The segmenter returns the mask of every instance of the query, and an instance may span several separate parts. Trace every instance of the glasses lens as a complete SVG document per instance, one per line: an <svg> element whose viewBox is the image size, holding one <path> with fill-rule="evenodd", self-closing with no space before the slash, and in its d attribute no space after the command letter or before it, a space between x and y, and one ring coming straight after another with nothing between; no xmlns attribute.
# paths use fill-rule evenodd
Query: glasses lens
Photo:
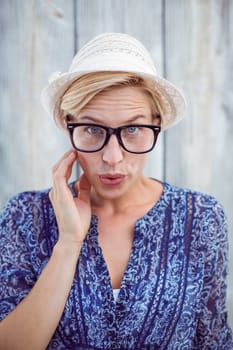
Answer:
<svg viewBox="0 0 233 350"><path fill-rule="evenodd" d="M153 128L152 126L138 125L128 125L115 129L102 127L98 125L92 124L78 125L73 125L72 129L72 136L73 144L77 150L87 152L92 152L99 151L108 141L111 134L115 134L118 139L118 141L123 148L129 152L136 153L144 153L148 152L152 150L156 142L157 137L160 131L160 129Z"/></svg>
<svg viewBox="0 0 233 350"><path fill-rule="evenodd" d="M124 146L129 152L142 153L147 152L152 149L155 143L155 134L153 130L151 128L143 126L135 126L131 125L133 126L128 126L122 129L121 132L121 139Z"/></svg>
<svg viewBox="0 0 233 350"><path fill-rule="evenodd" d="M79 125L74 128L73 133L73 140L74 144L77 149L82 150L89 152L94 151L100 149L103 145L105 141L106 137L106 130L98 126L92 125Z"/></svg>

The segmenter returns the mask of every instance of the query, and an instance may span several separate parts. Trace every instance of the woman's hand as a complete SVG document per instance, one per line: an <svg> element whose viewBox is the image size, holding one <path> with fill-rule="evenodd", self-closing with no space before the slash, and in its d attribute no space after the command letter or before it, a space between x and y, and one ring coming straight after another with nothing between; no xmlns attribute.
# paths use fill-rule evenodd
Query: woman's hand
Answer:
<svg viewBox="0 0 233 350"><path fill-rule="evenodd" d="M54 247L51 257L30 292L0 324L0 349L20 349L46 349L60 321L73 282L77 264L77 260L80 253L82 243L89 228L91 215L90 200L90 185L85 176L82 176L79 183L79 191L78 198L73 198L72 194L68 186L68 181L71 174L73 165L77 157L77 152L73 151L69 151L63 157L53 168L53 177L54 185L49 195L55 212L59 229L59 238L57 243Z"/></svg>
<svg viewBox="0 0 233 350"><path fill-rule="evenodd" d="M85 175L82 175L78 184L78 197L74 198L68 186L68 181L71 175L74 162L76 161L78 156L76 151L71 150L64 154L64 155L61 159L53 168L53 181L54 185L49 195L56 217L59 230L59 238L58 242L62 244L76 246L79 250L87 233L90 223L91 217L90 194L90 185Z"/></svg>

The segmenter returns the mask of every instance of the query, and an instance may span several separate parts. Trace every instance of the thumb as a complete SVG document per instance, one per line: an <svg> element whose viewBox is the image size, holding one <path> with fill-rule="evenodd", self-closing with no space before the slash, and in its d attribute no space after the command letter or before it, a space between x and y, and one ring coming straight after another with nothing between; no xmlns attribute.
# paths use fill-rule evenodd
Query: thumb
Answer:
<svg viewBox="0 0 233 350"><path fill-rule="evenodd" d="M91 185L88 180L85 174L82 174L80 178L80 180L78 186L78 198L83 201L87 203L90 203L90 195Z"/></svg>

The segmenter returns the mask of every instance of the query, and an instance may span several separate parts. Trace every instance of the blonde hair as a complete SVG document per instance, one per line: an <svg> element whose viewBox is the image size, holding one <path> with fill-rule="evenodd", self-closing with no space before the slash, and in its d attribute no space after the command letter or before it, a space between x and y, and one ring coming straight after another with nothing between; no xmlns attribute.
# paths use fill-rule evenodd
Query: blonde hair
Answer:
<svg viewBox="0 0 233 350"><path fill-rule="evenodd" d="M161 119L166 110L160 93L153 83L148 80L131 73L123 72L111 72L108 71L104 72L89 73L79 78L72 83L62 96L60 107L61 112L59 120L55 120L61 127L64 121L64 117L68 114L78 115L83 108L98 94L106 90L109 90L115 87L126 86L139 87L150 97L152 116L156 118L160 117Z"/></svg>

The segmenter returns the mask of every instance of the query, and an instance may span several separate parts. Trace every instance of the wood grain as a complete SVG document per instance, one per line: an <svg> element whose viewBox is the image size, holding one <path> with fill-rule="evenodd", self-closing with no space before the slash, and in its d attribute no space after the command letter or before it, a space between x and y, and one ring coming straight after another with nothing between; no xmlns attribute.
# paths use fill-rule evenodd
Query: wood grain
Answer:
<svg viewBox="0 0 233 350"><path fill-rule="evenodd" d="M76 50L95 35L108 31L124 32L133 35L144 43L151 52L159 73L164 75L183 90L187 99L187 118L174 128L165 132L160 138L159 144L149 158L146 174L177 185L188 187L214 195L224 205L228 218L230 230L230 262L228 295L230 321L233 326L233 243L232 239L233 223L232 199L233 195L232 177L233 169L233 2L229 0L105 0L13 0L1 1L0 18L0 108L1 112L0 125L0 207L12 195L19 191L49 187L52 183L50 172L51 167L69 146L66 136L58 130L43 110L39 98L41 89L46 85L49 74L55 71L66 71Z"/></svg>

